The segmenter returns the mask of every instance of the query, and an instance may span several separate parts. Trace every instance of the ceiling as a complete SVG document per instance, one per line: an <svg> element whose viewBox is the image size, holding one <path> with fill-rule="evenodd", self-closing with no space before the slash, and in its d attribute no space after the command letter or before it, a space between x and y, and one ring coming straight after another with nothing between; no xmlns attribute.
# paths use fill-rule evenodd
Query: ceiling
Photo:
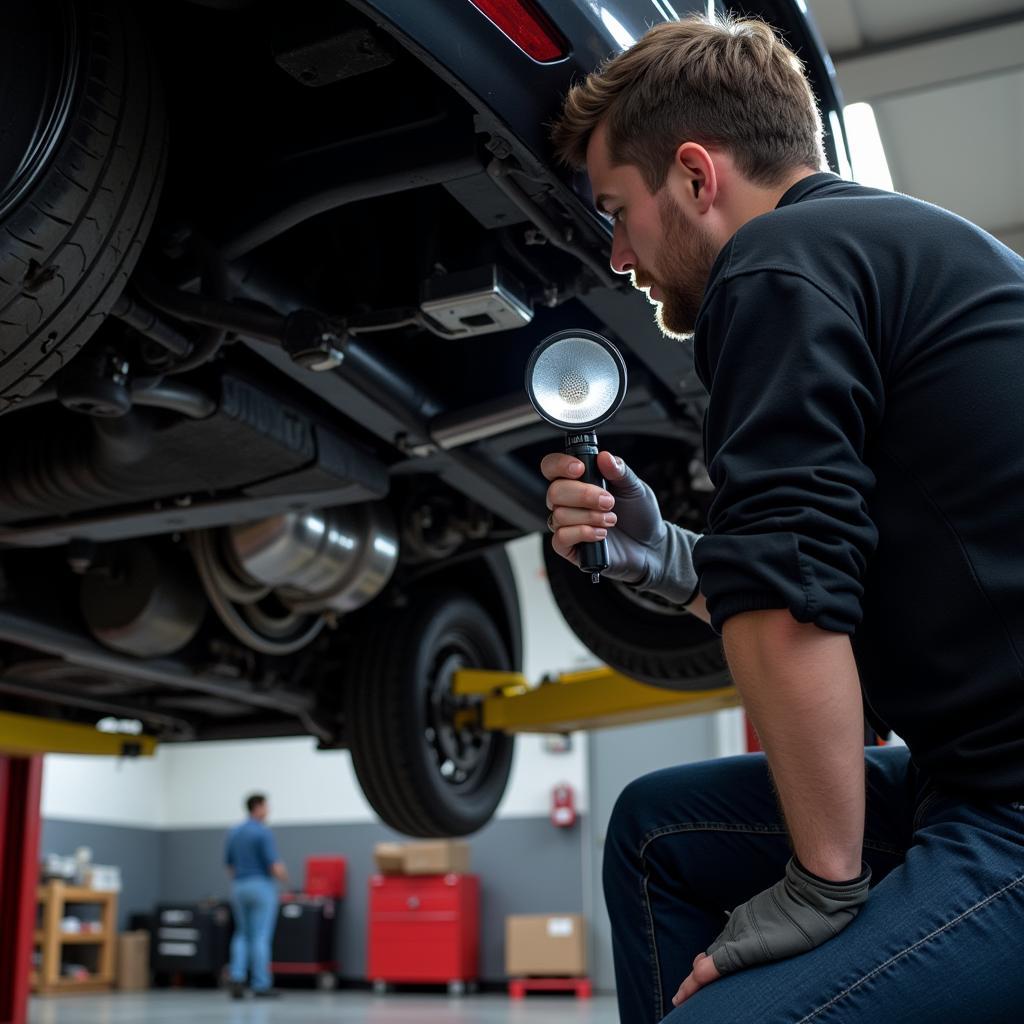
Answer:
<svg viewBox="0 0 1024 1024"><path fill-rule="evenodd" d="M822 0L806 1L835 63L838 82L846 103L865 101L873 106L895 189L954 211L984 228L1024 255L1024 0Z"/></svg>

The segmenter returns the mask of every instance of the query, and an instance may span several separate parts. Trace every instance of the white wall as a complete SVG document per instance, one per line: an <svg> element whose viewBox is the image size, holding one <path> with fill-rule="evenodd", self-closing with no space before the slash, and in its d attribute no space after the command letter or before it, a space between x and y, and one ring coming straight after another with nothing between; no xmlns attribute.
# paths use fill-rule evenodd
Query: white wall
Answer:
<svg viewBox="0 0 1024 1024"><path fill-rule="evenodd" d="M48 755L44 761L41 809L44 818L59 819L146 828L161 828L164 823L163 796L166 758L164 749L159 749L153 758L121 759L67 755Z"/></svg>
<svg viewBox="0 0 1024 1024"><path fill-rule="evenodd" d="M358 787L347 751L317 751L311 737L181 744L164 749L166 770L163 785L163 798L166 828L226 826L244 817L242 802L254 790L269 794L271 817L276 824L342 823L374 820L374 815Z"/></svg>
<svg viewBox="0 0 1024 1024"><path fill-rule="evenodd" d="M521 538L506 545L516 579L523 622L524 644L524 673L531 682L538 682L544 675L598 665L598 660L576 637L569 628L552 598L543 559L540 540L535 535Z"/></svg>
<svg viewBox="0 0 1024 1024"><path fill-rule="evenodd" d="M516 580L523 622L524 648L523 673L531 683L538 683L543 676L596 665L599 661L582 644L570 630L552 598L543 561L540 538L528 536L509 543L507 547ZM577 809L583 812L587 809L586 777L587 733L577 733L572 736L572 749L567 753L552 754L544 750L544 736L526 735L517 737L515 758L509 786L497 812L499 817L516 817L548 814L551 788L563 781L572 785L577 793Z"/></svg>

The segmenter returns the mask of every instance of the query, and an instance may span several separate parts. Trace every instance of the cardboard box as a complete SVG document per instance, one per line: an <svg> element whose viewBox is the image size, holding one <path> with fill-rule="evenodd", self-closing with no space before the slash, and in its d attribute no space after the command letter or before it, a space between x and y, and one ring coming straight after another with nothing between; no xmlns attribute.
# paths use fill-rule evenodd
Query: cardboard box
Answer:
<svg viewBox="0 0 1024 1024"><path fill-rule="evenodd" d="M465 841L453 840L428 840L412 843L378 843L374 848L374 859L377 871L385 875L425 875L468 874L470 869L470 846Z"/></svg>
<svg viewBox="0 0 1024 1024"><path fill-rule="evenodd" d="M404 850L404 874L412 875L468 874L470 869L470 848L468 842L455 840L430 840L406 844Z"/></svg>
<svg viewBox="0 0 1024 1024"><path fill-rule="evenodd" d="M506 918L506 974L511 977L534 976L567 977L587 975L585 920L580 914L561 914L557 915L512 915Z"/></svg>
<svg viewBox="0 0 1024 1024"><path fill-rule="evenodd" d="M148 931L135 931L120 934L118 940L116 982L118 989L128 991L140 991L148 989L150 981L149 963L150 937Z"/></svg>
<svg viewBox="0 0 1024 1024"><path fill-rule="evenodd" d="M404 873L404 848L402 843L385 842L374 845L374 860L376 869L380 874L389 875L396 875Z"/></svg>

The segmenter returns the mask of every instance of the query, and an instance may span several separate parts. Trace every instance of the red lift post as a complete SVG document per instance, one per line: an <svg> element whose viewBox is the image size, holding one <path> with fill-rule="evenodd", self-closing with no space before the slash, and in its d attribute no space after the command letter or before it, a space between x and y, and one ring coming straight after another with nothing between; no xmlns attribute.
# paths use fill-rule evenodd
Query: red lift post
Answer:
<svg viewBox="0 0 1024 1024"><path fill-rule="evenodd" d="M31 962L36 915L40 826L40 804L43 760L42 756L12 757L0 754L0 1024L26 1024Z"/></svg>
<svg viewBox="0 0 1024 1024"><path fill-rule="evenodd" d="M38 861L41 826L41 796L44 753L92 754L121 757L152 756L158 743L153 736L102 732L92 725L45 719L0 710L0 1024L26 1024L27 1008L37 908Z"/></svg>

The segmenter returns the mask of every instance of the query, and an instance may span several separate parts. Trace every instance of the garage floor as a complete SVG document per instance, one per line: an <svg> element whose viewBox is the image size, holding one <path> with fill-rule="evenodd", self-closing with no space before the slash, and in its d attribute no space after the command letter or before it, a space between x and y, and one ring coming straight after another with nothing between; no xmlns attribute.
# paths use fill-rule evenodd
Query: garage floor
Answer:
<svg viewBox="0 0 1024 1024"><path fill-rule="evenodd" d="M532 1024L617 1024L617 1014L613 997L601 996L586 1001L568 997L528 996L523 1002L514 1002L499 993L455 998L397 994L380 997L360 992L312 993L289 991L279 1000L233 1002L223 992L160 992L71 998L35 999L30 1003L29 1024L176 1024L319 1024L434 1024L503 1024L507 1022L528 1022Z"/></svg>

